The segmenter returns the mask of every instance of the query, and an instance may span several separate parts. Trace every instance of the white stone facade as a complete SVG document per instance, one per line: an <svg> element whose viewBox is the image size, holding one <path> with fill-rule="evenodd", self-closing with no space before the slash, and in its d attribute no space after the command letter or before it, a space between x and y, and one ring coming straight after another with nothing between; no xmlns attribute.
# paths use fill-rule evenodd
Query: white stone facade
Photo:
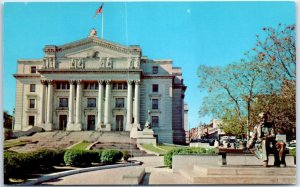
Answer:
<svg viewBox="0 0 300 187"><path fill-rule="evenodd" d="M150 111L150 121L158 142L173 143L185 143L184 112L184 95L186 87L183 83L181 68L172 67L172 60L151 60L143 56L139 46L131 46L127 47L100 39L96 35L87 38L60 46L50 45L44 46L44 59L19 59L17 73L13 75L16 79L16 101L14 130L25 130L29 125L42 127L47 131L57 130L78 131L86 130L107 131L130 131L134 128L142 129L148 117L148 111Z"/></svg>

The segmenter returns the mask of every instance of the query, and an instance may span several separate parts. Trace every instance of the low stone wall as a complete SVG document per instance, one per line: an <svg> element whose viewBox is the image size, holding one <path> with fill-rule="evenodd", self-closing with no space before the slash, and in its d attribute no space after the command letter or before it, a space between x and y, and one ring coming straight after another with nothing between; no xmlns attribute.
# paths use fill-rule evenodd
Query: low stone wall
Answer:
<svg viewBox="0 0 300 187"><path fill-rule="evenodd" d="M219 155L174 155L172 158L172 168L173 172L177 172L181 169L191 169L196 165L202 165L219 166L218 163ZM235 155L227 154L227 165L234 165L245 166L250 165L252 166L257 165L259 166L263 164L262 160L257 159L254 155ZM287 166L295 166L294 161L294 157L287 154L286 158L286 162ZM274 161L274 157L270 155L269 160L269 165L273 165Z"/></svg>
<svg viewBox="0 0 300 187"><path fill-rule="evenodd" d="M209 143L190 143L190 145L189 143L190 147L198 147L211 148L209 147L213 148L213 146L210 146Z"/></svg>
<svg viewBox="0 0 300 187"><path fill-rule="evenodd" d="M45 131L41 128L36 126L30 126L24 131L14 131L11 136L13 137L11 138L18 138L24 136L28 136L34 134L38 132L42 132Z"/></svg>

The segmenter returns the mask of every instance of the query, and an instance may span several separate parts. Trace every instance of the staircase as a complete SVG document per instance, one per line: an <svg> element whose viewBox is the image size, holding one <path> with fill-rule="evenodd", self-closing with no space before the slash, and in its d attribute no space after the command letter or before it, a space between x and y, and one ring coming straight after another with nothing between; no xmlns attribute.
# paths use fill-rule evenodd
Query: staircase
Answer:
<svg viewBox="0 0 300 187"><path fill-rule="evenodd" d="M132 143L114 142L99 142L94 145L91 149L94 150L109 149L113 149L123 151L127 151L132 155L135 157L146 156L154 156L149 154L148 155L145 151L141 151L137 146L134 140Z"/></svg>
<svg viewBox="0 0 300 187"><path fill-rule="evenodd" d="M54 148L58 149L59 148L64 149L68 147L77 142L85 140L91 142L99 142L90 149L98 150L96 149L114 149L124 151L126 150L134 156L147 156L147 153L138 149L136 143L135 139L130 138L130 132L109 132L87 131L78 131L74 132L70 131L53 131L51 132L43 132L37 133L31 136L24 136L17 139L23 141L27 140L33 141L38 143L34 144L27 144L21 147L19 146L10 148L9 150L20 152L29 152L44 148Z"/></svg>
<svg viewBox="0 0 300 187"><path fill-rule="evenodd" d="M179 172L182 176L186 177L191 183L196 184L296 184L296 167L284 167L286 168L270 167L266 168L261 166L224 166L220 167L214 166L204 166L194 165L193 169L180 169Z"/></svg>

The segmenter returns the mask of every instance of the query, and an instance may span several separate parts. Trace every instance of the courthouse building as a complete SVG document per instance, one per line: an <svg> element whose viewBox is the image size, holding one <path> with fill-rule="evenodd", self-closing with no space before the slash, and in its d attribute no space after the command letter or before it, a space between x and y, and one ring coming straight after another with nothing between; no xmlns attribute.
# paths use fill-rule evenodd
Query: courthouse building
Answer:
<svg viewBox="0 0 300 187"><path fill-rule="evenodd" d="M185 134L187 126L184 122L184 115L188 115L184 110L184 98L186 87L183 82L181 68L172 66L172 60L152 60L142 55L141 47L135 45L129 46L124 46L101 39L97 37L95 30L92 30L88 37L77 41L58 46L54 45L45 45L44 50L44 59L19 59L17 73L13 75L16 79L16 101L14 130L24 130L32 126L42 127L46 131L60 130L73 131L131 131L134 127L142 130L145 123L148 119L159 142L174 143L185 143Z"/></svg>

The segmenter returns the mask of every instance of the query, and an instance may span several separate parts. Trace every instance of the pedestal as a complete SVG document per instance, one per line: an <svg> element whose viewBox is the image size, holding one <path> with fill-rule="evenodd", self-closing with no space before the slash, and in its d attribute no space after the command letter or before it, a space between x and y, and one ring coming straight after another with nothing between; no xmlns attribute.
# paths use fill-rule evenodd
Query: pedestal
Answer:
<svg viewBox="0 0 300 187"><path fill-rule="evenodd" d="M106 125L101 125L100 127L100 131L111 131L111 124L104 124Z"/></svg>
<svg viewBox="0 0 300 187"><path fill-rule="evenodd" d="M47 123L43 124L43 127L45 131L52 131L53 130L52 127L52 123Z"/></svg>
<svg viewBox="0 0 300 187"><path fill-rule="evenodd" d="M74 127L73 130L76 131L82 131L82 125L79 123L75 124L74 123Z"/></svg>

